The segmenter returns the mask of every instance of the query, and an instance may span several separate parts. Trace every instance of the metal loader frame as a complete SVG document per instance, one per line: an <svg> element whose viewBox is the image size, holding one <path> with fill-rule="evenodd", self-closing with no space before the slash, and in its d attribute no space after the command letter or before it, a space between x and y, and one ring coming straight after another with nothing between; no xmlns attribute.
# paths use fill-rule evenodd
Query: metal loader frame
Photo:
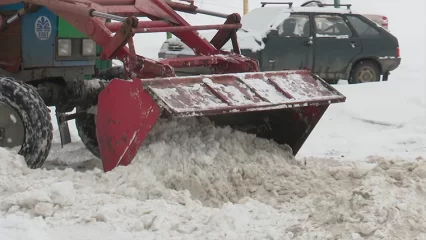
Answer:
<svg viewBox="0 0 426 240"><path fill-rule="evenodd" d="M321 79L315 76L308 70L273 72L259 72L258 61L241 55L237 40L237 30L241 28L240 15L236 13L228 15L201 9L191 4L178 3L168 0L2 0L0 4L9 4L23 2L28 10L42 6L46 7L92 39L102 48L101 59L120 59L124 64L125 80L116 78L106 85L100 83L97 89L92 85L90 91L74 90L80 88L73 86L75 98L97 99L96 136L104 170L109 171L120 165L129 165L143 141L160 116L188 117L197 116L208 116L220 125L226 125L230 123L238 129L272 139L280 143L288 143L296 154L330 103L344 102L346 98ZM151 32L171 32L194 50L196 56L174 59L152 60L136 54L133 37L137 33L149 33ZM223 25L206 25L192 26L176 12L198 13L227 18ZM177 77L173 69L188 67L210 68L211 75L187 77ZM248 118L256 123L261 121L270 126L274 126L274 131L260 132L259 127L244 123ZM198 35L197 30L207 30L218 29L217 33L210 42ZM228 52L220 50L230 39L234 51ZM22 16L25 9L6 21L10 22ZM141 21L136 17L147 17L152 21ZM106 22L107 18L119 22ZM72 119L76 114L65 119Z"/></svg>

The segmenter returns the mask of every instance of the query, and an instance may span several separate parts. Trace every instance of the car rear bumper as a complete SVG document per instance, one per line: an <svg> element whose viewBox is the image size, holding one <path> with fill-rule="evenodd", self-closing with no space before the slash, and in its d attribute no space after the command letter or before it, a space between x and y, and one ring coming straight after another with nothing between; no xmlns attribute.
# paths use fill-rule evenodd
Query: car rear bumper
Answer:
<svg viewBox="0 0 426 240"><path fill-rule="evenodd" d="M379 58L378 61L380 64L382 68L382 72L384 73L392 71L399 67L399 66L401 62L401 58Z"/></svg>

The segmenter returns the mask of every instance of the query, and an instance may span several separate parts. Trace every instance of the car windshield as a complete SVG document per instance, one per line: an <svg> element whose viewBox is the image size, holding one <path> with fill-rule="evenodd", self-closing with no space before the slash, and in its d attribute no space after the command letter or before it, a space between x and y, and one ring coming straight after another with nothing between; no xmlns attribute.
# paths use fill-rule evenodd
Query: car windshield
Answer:
<svg viewBox="0 0 426 240"><path fill-rule="evenodd" d="M291 14L287 8L279 7L261 7L263 8L258 8L251 11L242 17L241 21L243 30L263 31L268 31L272 27L276 27L280 23L287 17Z"/></svg>

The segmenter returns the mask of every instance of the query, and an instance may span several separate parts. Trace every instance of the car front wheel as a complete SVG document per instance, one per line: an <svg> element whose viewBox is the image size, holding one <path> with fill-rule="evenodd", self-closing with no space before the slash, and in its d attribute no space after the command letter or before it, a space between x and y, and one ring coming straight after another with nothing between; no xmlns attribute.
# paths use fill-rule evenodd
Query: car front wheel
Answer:
<svg viewBox="0 0 426 240"><path fill-rule="evenodd" d="M378 66L374 62L368 61L361 61L354 67L352 71L351 76L349 83L352 84L364 83L371 82L375 82L380 81L380 70Z"/></svg>

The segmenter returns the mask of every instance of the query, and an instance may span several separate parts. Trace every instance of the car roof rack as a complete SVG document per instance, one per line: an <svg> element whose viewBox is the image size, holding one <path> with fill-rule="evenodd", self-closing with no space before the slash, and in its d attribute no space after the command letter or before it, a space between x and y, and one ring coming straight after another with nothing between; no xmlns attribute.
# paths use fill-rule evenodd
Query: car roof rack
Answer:
<svg viewBox="0 0 426 240"><path fill-rule="evenodd" d="M302 4L301 3L301 7L304 7L308 5L308 4L315 3L317 7L334 6L332 7L337 6L346 6L348 10L349 8L350 10L351 4L327 4L323 3L319 0L310 0L306 2Z"/></svg>
<svg viewBox="0 0 426 240"><path fill-rule="evenodd" d="M268 4L284 4L289 5L290 9L292 7L293 3L294 2L261 2L261 6L263 7Z"/></svg>
<svg viewBox="0 0 426 240"><path fill-rule="evenodd" d="M353 5L351 4L330 4L318 3L319 8L320 7L331 6L337 6L341 7L339 6L343 7L344 6L348 8L346 9L351 9L349 8Z"/></svg>

